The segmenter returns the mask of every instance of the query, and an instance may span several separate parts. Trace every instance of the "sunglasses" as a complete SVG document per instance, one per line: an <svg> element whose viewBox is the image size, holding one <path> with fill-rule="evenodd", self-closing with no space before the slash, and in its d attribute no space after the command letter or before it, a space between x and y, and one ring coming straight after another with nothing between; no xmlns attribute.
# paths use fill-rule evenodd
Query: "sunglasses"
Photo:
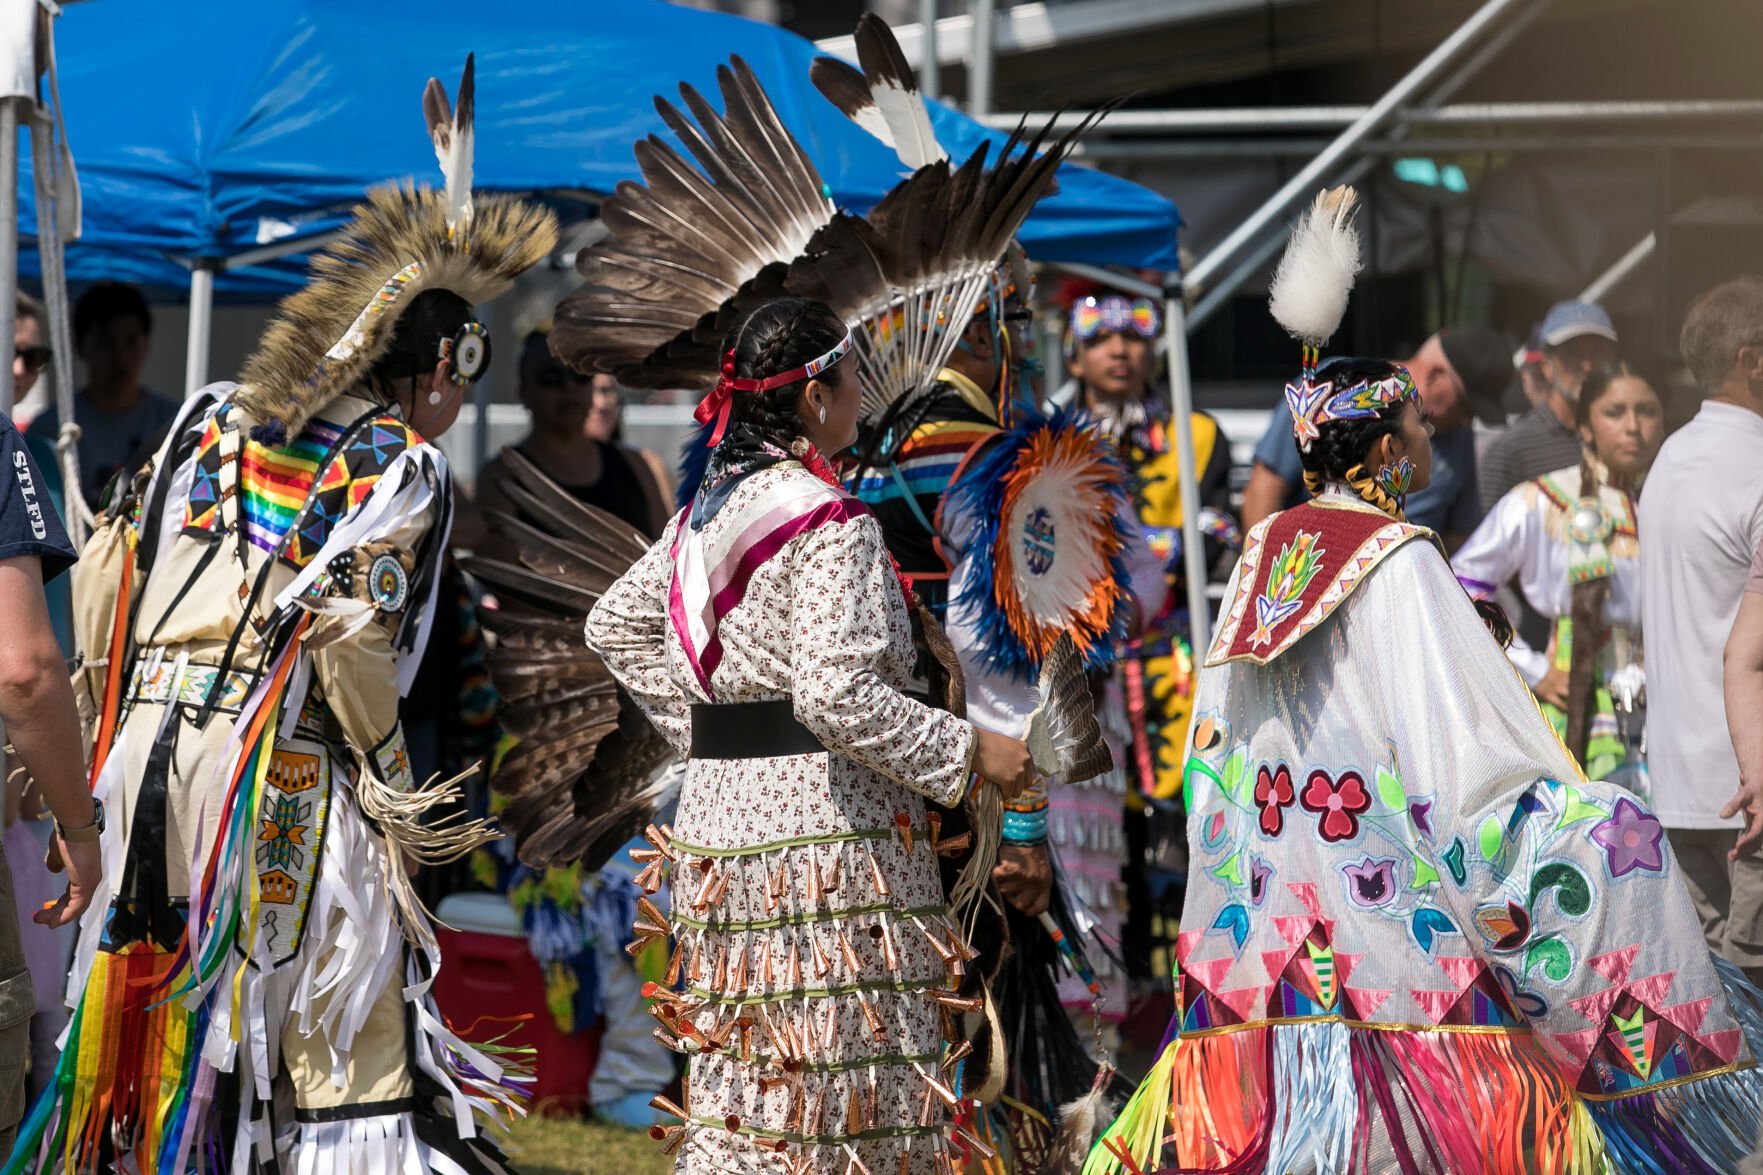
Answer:
<svg viewBox="0 0 1763 1175"><path fill-rule="evenodd" d="M1148 341L1156 341L1161 330L1161 309L1155 301L1146 298L1128 299L1122 296L1110 295L1103 297L1087 296L1073 306L1070 321L1071 332L1076 339L1088 342L1103 334L1132 334Z"/></svg>
<svg viewBox="0 0 1763 1175"><path fill-rule="evenodd" d="M53 352L49 346L43 345L16 348L16 357L23 362L26 370L32 374L41 373L51 361Z"/></svg>

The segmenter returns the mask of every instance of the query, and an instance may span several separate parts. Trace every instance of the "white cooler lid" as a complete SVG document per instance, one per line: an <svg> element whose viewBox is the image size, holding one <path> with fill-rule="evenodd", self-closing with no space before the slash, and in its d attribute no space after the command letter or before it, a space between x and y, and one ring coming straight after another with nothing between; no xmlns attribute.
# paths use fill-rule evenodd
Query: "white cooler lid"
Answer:
<svg viewBox="0 0 1763 1175"><path fill-rule="evenodd" d="M440 922L457 930L511 937L526 937L519 918L504 895L476 892L450 894L442 900L436 910L436 917Z"/></svg>

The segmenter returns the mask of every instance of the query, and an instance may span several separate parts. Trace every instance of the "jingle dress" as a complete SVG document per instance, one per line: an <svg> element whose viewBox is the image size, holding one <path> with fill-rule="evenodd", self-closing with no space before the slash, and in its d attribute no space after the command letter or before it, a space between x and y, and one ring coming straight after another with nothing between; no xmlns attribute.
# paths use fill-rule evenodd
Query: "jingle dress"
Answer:
<svg viewBox="0 0 1763 1175"><path fill-rule="evenodd" d="M1644 768L1639 749L1643 713L1635 713L1643 686L1639 546L1634 501L1629 494L1600 478L1597 511L1586 514L1586 525L1576 531L1573 521L1581 506L1581 471L1576 465L1515 486L1496 505L1451 559L1453 571L1472 596L1485 599L1513 580L1531 606L1552 623L1553 651L1533 649L1518 637L1507 652L1527 685L1535 687L1553 666L1566 673L1571 665L1573 588L1601 577L1610 580L1597 653L1596 690L1585 755L1587 773L1595 778L1615 778L1619 771L1625 783L1644 785ZM1559 735L1566 736L1566 713L1546 702L1542 707Z"/></svg>
<svg viewBox="0 0 1763 1175"><path fill-rule="evenodd" d="M1192 865L1177 952L1177 1010L1163 1057L1091 1155L1086 1173L1129 1170L1558 1172L1730 1170L1755 1142L1757 1101L1751 1044L1757 996L1712 961L1659 820L1628 791L1581 776L1451 574L1430 532L1394 519L1332 485L1314 502L1277 514L1250 532L1199 685L1186 769Z"/></svg>
<svg viewBox="0 0 1763 1175"><path fill-rule="evenodd" d="M696 726L728 713L778 716L776 706L749 711L742 704L784 701L793 753L691 759L674 826L654 838L671 863L672 919L649 906L637 918L639 943L672 932L676 944L668 979L684 989L655 1005L665 1035L690 1054L686 1125L669 1129L666 1148L686 1172L844 1170L854 1155L872 1172L946 1172L949 1157L942 1003L967 950L947 916L924 799L953 806L968 786L974 735L970 724L904 696L915 653L905 603L874 516L854 498L772 449L764 464L732 475L672 520L659 542L606 593L587 618L587 640L682 756L691 755Z"/></svg>

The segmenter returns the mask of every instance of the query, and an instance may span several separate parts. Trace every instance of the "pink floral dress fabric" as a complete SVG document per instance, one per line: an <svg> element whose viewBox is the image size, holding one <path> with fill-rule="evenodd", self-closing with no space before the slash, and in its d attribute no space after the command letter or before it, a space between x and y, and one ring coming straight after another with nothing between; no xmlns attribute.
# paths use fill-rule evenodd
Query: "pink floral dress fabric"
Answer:
<svg viewBox="0 0 1763 1175"><path fill-rule="evenodd" d="M671 1010L681 1047L691 1054L683 1138L669 1132L677 1170L689 1172L844 1171L854 1158L876 1175L950 1170L944 1013L936 994L952 989L966 950L945 911L923 798L952 805L968 785L973 733L969 724L903 695L914 655L908 617L875 518L858 509L798 533L751 572L737 603L719 611L720 658L710 679L718 704L792 698L794 715L830 752L733 760L692 760L669 841L673 931L679 993L661 1005L664 1036ZM606 594L587 620L587 640L682 755L689 753L691 703L708 701L667 612L681 520L677 516L656 545ZM793 461L749 475L704 527L707 542L717 528L772 525L754 506L781 479L819 479Z"/></svg>

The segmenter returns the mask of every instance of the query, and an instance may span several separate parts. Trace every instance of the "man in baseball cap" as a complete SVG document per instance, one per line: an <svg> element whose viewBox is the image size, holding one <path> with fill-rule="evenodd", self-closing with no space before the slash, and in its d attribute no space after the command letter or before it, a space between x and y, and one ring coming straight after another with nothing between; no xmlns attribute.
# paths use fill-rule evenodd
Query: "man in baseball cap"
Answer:
<svg viewBox="0 0 1763 1175"><path fill-rule="evenodd" d="M1618 336L1606 311L1596 303L1563 300L1550 308L1536 334L1541 353L1540 373L1546 385L1546 398L1518 420L1489 449L1480 471L1480 497L1483 511L1489 510L1513 486L1578 462L1582 444L1576 427L1575 406L1583 380L1592 371L1616 362Z"/></svg>
<svg viewBox="0 0 1763 1175"><path fill-rule="evenodd" d="M1473 421L1495 426L1506 421L1501 399L1512 378L1509 342L1484 326L1448 327L1429 337L1404 364L1413 378L1432 428L1433 473L1429 486L1408 496L1405 512L1409 520L1436 530L1451 549L1474 529L1482 515L1478 490ZM1278 412L1255 450L1255 459L1242 504L1245 529L1271 513L1303 499L1302 470L1288 420Z"/></svg>

